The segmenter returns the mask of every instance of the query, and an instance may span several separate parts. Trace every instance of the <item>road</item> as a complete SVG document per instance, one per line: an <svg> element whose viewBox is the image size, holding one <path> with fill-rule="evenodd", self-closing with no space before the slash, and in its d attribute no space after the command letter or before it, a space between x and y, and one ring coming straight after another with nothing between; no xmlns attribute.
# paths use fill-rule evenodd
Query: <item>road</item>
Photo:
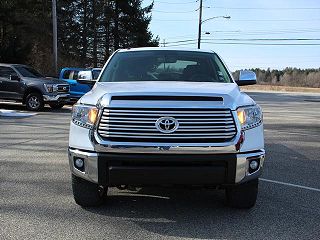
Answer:
<svg viewBox="0 0 320 240"><path fill-rule="evenodd" d="M66 108L60 111L51 111L47 109L35 116L24 119L0 119L0 239L320 239L320 233L320 106L320 95L315 95L249 92L249 94L264 108L265 133L267 157L264 173L260 182L260 189L256 207L248 211L231 209L225 206L223 191L163 188L155 189L144 188L137 191L122 191L112 188L105 206L95 209L83 209L75 204L72 197L70 174L67 161L68 123L70 119L70 109ZM23 110L19 105L0 104L0 108Z"/></svg>

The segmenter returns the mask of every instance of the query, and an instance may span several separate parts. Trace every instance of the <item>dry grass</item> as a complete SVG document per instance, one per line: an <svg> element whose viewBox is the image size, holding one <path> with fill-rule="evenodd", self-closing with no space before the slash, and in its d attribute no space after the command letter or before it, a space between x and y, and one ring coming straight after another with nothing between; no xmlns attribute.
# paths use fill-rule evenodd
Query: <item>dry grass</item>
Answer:
<svg viewBox="0 0 320 240"><path fill-rule="evenodd" d="M252 85L250 86L240 86L241 90L250 90L269 91L273 91L292 92L305 92L316 93L320 93L320 88L316 88L298 87L281 86L275 85Z"/></svg>

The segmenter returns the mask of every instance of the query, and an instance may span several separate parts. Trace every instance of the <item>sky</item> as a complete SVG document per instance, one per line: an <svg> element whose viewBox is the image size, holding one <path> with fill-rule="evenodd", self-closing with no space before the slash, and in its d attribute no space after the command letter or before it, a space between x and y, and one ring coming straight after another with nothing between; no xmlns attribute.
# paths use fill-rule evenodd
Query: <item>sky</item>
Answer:
<svg viewBox="0 0 320 240"><path fill-rule="evenodd" d="M202 39L201 48L215 51L222 57L231 70L260 67L261 68L282 69L286 67L311 68L320 68L320 0L214 0L203 0L203 20L218 16L230 16L232 19L216 18L202 23ZM159 36L161 45L174 46L193 48L197 47L198 24L199 12L199 0L154 0L154 8L152 12L152 18L150 29L154 36ZM150 4L153 0L143 0L143 6Z"/></svg>

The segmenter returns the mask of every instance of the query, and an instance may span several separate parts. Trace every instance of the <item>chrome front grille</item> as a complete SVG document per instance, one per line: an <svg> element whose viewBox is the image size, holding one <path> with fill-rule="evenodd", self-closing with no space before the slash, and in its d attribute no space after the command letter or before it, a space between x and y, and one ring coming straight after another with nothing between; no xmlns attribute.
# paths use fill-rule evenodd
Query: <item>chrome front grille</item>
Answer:
<svg viewBox="0 0 320 240"><path fill-rule="evenodd" d="M104 108L98 127L98 134L105 140L123 142L157 142L170 143L174 142L178 143L221 142L229 141L234 138L237 132L232 113L229 109L165 109L143 108ZM179 124L178 128L172 133L163 133L158 130L156 126L157 120L163 117L171 117L177 120Z"/></svg>

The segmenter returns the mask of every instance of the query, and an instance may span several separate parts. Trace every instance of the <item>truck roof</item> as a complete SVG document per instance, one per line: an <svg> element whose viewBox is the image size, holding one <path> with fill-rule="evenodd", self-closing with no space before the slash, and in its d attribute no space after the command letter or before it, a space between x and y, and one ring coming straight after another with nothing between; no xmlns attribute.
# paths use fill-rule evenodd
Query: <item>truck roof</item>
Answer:
<svg viewBox="0 0 320 240"><path fill-rule="evenodd" d="M119 49L119 52L123 52L140 51L151 51L149 50L156 51L166 50L173 51L182 51L199 52L211 53L215 52L211 50L199 49L191 48L173 47L143 47L139 48L133 48L123 49Z"/></svg>

